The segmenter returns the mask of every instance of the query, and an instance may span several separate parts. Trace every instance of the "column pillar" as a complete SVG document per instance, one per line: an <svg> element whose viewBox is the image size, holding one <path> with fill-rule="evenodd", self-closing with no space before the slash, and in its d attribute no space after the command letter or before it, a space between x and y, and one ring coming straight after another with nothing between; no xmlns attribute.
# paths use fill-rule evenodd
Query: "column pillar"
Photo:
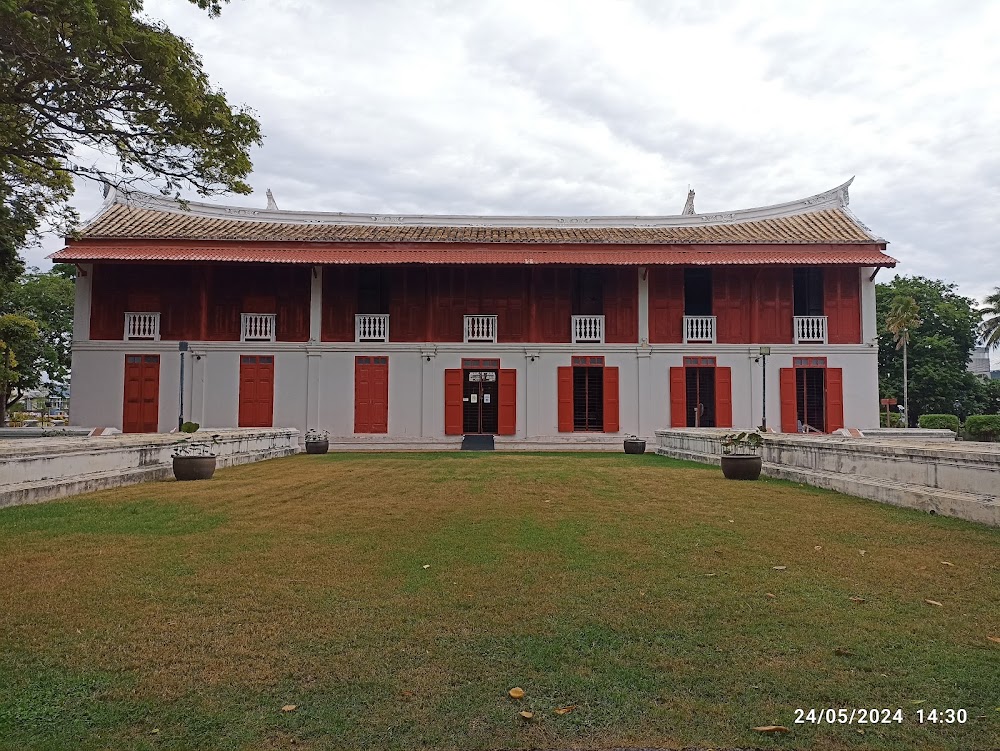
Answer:
<svg viewBox="0 0 1000 751"><path fill-rule="evenodd" d="M541 353L537 350L525 350L525 366L522 391L523 395L524 420L522 435L525 439L536 434L537 429L532 418L539 413L537 402L538 394L533 398L529 383L537 380L536 368L539 368L536 363Z"/></svg>
<svg viewBox="0 0 1000 751"><path fill-rule="evenodd" d="M639 437L652 437L657 427L667 427L667 424L655 425L656 421L665 418L665 411L662 416L659 409L654 409L651 387L651 351L647 348L640 347L637 351L637 433Z"/></svg>
<svg viewBox="0 0 1000 751"><path fill-rule="evenodd" d="M420 437L428 437L431 416L430 411L438 402L434 397L434 388L438 388L441 399L442 418L443 420L443 403L444 381L433 378L433 370L431 366L431 361L436 355L436 347L426 347L420 349Z"/></svg>
<svg viewBox="0 0 1000 751"><path fill-rule="evenodd" d="M310 342L321 342L322 316L323 266L313 266L311 279L310 300L309 339Z"/></svg>
<svg viewBox="0 0 1000 751"><path fill-rule="evenodd" d="M648 267L638 267L638 334L640 346L644 347L648 346L649 340L649 298Z"/></svg>
<svg viewBox="0 0 1000 751"><path fill-rule="evenodd" d="M877 328L876 305L876 286L871 277L877 268L872 267L864 267L859 270L860 277L861 335L861 343L866 344L877 342L878 335Z"/></svg>
<svg viewBox="0 0 1000 751"><path fill-rule="evenodd" d="M188 351L188 358L191 372L190 391L190 408L186 419L205 426L205 404L207 369L207 352Z"/></svg>
<svg viewBox="0 0 1000 751"><path fill-rule="evenodd" d="M73 328L73 341L86 341L90 339L91 308L94 264L78 264L78 271L75 281L75 294ZM119 321L124 328L124 320Z"/></svg>
<svg viewBox="0 0 1000 751"><path fill-rule="evenodd" d="M307 351L307 372L306 395L307 410L306 417L306 429L320 429L320 398L321 376L321 353L317 351Z"/></svg>

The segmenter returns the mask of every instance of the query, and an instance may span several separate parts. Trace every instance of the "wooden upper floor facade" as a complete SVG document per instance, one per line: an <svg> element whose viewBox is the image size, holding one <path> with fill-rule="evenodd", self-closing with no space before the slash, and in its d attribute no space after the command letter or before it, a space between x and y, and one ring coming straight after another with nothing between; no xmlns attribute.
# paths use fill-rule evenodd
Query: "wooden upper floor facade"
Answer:
<svg viewBox="0 0 1000 751"><path fill-rule="evenodd" d="M209 341L348 342L441 342L663 344L861 343L863 308L872 269L896 264L885 252L885 244L847 210L849 182L828 192L794 202L720 214L694 214L692 195L683 215L656 217L503 217L359 215L291 212L175 202L151 196L110 197L98 215L53 258L79 264L88 274L84 286L88 337L93 340L147 339Z"/></svg>

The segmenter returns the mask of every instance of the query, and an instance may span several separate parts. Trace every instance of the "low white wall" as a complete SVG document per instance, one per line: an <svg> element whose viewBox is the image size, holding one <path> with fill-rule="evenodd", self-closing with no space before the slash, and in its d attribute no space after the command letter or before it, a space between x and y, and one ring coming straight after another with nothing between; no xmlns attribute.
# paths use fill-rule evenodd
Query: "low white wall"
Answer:
<svg viewBox="0 0 1000 751"><path fill-rule="evenodd" d="M765 436L762 451L764 475L835 490L864 498L1000 526L1000 496L996 479L1000 476L1000 444L969 442L934 443L930 445L920 441L882 440L863 438L843 438L778 434ZM731 431L709 429L657 430L657 454L718 464L722 453L721 437Z"/></svg>
<svg viewBox="0 0 1000 751"><path fill-rule="evenodd" d="M183 436L176 434L119 434L105 437L47 438L0 441L0 507L41 501L128 484L171 477L172 454ZM211 449L217 456L217 466L225 467L293 454L298 451L298 431L294 429L239 429L203 432L193 434L192 443L217 434L219 442Z"/></svg>

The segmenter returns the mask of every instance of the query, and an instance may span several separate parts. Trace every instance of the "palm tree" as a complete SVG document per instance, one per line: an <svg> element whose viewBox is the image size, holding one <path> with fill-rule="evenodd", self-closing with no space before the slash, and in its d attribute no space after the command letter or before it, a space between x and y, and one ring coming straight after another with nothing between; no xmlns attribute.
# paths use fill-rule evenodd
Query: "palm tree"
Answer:
<svg viewBox="0 0 1000 751"><path fill-rule="evenodd" d="M994 293L985 298L985 307L980 312L987 317L980 327L980 333L987 348L996 347L1000 347L1000 287L996 287Z"/></svg>
<svg viewBox="0 0 1000 751"><path fill-rule="evenodd" d="M893 334L897 349L903 348L903 401L904 423L905 427L909 427L908 405L908 393L907 350L910 337L910 331L922 323L919 317L919 307L913 297L898 296L892 300L886 322L887 328Z"/></svg>

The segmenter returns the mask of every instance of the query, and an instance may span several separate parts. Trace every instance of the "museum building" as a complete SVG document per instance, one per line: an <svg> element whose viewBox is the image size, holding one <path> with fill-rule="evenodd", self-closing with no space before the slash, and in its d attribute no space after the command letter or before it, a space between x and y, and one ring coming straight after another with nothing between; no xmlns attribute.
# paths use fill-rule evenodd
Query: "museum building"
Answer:
<svg viewBox="0 0 1000 751"><path fill-rule="evenodd" d="M751 428L763 423L786 432L876 427L878 416L875 274L896 264L885 244L848 210L848 183L798 201L745 210L697 215L691 192L681 214L670 216L444 216L319 213L264 209L176 201L154 196L110 193L100 211L51 259L78 265L72 366L73 424L115 426L126 432L169 431L183 418L207 427L270 426L323 429L335 436L387 435L432 438L476 433L532 438L582 433L651 435L657 428L693 426Z"/></svg>

